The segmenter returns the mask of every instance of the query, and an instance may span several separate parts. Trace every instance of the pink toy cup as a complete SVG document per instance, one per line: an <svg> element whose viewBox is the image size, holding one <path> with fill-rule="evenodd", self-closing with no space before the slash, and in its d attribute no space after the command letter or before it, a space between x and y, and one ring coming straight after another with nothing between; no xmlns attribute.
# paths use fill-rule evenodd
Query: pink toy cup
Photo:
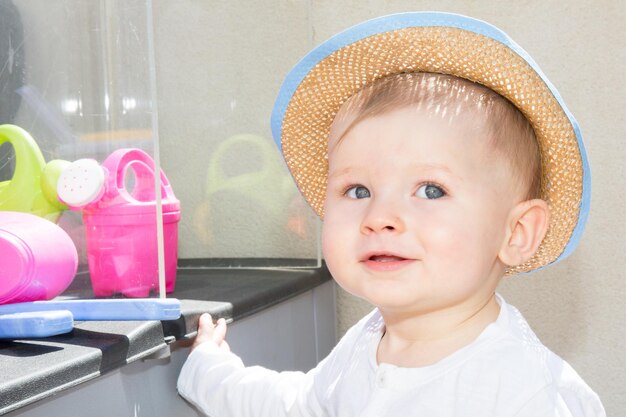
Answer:
<svg viewBox="0 0 626 417"><path fill-rule="evenodd" d="M76 247L67 233L57 225L40 217L28 213L0 211L0 304L46 300L50 300L63 292L73 280L77 269L78 258Z"/></svg>
<svg viewBox="0 0 626 417"><path fill-rule="evenodd" d="M138 149L121 149L112 153L102 164L107 174L104 193L97 201L84 207L83 217L87 238L87 252L92 285L95 296L109 296L118 292L128 297L147 297L153 289L158 290L158 272L154 162L148 154ZM160 172L163 221L166 288L167 294L174 291L176 275L178 232L178 222L180 218L180 206L164 173ZM126 174L129 169L133 169L135 180L134 188L130 192L126 187Z"/></svg>

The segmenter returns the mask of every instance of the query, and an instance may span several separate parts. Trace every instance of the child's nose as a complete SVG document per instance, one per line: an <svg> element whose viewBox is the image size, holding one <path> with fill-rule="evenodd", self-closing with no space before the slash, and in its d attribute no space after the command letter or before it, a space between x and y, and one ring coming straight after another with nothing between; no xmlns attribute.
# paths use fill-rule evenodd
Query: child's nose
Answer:
<svg viewBox="0 0 626 417"><path fill-rule="evenodd" d="M388 232L400 232L404 231L405 225L401 213L401 209L398 205L389 202L381 201L380 202L372 201L369 206L361 223L361 232L365 234Z"/></svg>

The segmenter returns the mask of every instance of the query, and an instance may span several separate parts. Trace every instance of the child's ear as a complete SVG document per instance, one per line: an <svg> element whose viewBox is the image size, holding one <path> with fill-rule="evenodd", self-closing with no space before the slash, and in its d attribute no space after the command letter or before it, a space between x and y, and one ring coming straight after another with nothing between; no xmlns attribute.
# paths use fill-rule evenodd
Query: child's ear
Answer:
<svg viewBox="0 0 626 417"><path fill-rule="evenodd" d="M509 266L515 266L523 263L533 256L543 239L547 231L549 223L549 209L547 204L544 200L538 199L533 199L524 201L518 204L511 210L507 224L506 235L499 253L499 257L502 262Z"/></svg>

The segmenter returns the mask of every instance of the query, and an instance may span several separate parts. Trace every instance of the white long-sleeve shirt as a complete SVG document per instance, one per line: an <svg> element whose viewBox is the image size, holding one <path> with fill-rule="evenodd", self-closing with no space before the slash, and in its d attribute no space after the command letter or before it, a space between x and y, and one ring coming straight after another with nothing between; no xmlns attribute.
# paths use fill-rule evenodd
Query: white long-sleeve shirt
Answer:
<svg viewBox="0 0 626 417"><path fill-rule="evenodd" d="M486 328L474 342L433 365L419 368L404 368L376 362L376 351L384 330L384 321L376 309L352 327L328 356L315 368L307 373L297 372L276 372L260 367L244 367L240 358L209 343L200 345L191 353L182 369L178 382L179 393L204 412L213 417L243 416L324 416L401 417L416 416L439 417L466 416L489 417L606 417L605 411L599 399L569 364L541 344L519 311L497 296L501 308L497 320Z"/></svg>

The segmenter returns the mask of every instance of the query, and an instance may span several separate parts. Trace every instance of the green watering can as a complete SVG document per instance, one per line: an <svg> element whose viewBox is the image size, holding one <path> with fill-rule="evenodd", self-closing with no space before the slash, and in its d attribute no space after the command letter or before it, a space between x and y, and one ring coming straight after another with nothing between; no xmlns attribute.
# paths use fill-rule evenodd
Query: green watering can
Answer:
<svg viewBox="0 0 626 417"><path fill-rule="evenodd" d="M30 213L47 219L56 223L61 213L68 207L58 200L56 186L61 172L70 165L70 161L58 160L53 160L46 164L43 156L35 141L27 131L15 125L6 124L0 126L0 146L7 142L13 146L16 162L13 177L7 181L0 181L0 211L13 211Z"/></svg>

